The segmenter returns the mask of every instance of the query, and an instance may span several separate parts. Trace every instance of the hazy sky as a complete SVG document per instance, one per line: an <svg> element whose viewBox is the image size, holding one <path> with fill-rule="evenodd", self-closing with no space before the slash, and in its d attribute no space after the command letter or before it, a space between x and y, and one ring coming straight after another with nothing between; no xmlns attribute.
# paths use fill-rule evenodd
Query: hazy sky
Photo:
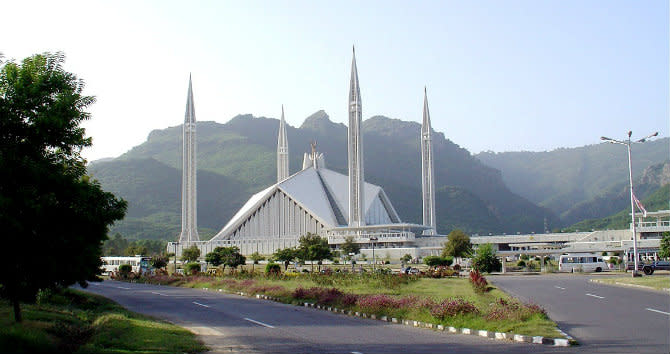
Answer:
<svg viewBox="0 0 670 354"><path fill-rule="evenodd" d="M117 156L144 141L151 130L181 124L184 117L188 76L192 72L197 119L224 123L237 114L250 113L257 116L278 117L284 103L288 124L298 127L307 116L323 108L335 122L346 122L352 44L356 46L364 119L377 114L421 122L423 87L427 86L433 128L474 154L481 151L544 150L597 143L601 134L621 139L630 128L638 137L656 131L668 137L669 53L668 1L555 0L503 1L268 1L19 1L4 2L0 24L0 52L8 59L18 59L44 51L63 51L67 56L66 68L87 82L87 93L98 97L91 109L93 117L85 126L95 145L84 153L89 160Z"/></svg>

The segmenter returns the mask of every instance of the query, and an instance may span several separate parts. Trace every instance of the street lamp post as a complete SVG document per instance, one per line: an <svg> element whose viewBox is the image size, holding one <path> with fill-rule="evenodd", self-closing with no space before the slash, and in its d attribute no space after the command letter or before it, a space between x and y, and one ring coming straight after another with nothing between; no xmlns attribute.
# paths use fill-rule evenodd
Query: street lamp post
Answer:
<svg viewBox="0 0 670 354"><path fill-rule="evenodd" d="M631 143L643 143L647 141L647 139L657 136L659 132L656 132L638 140L634 141L631 140L632 131L628 131L628 140L617 140L602 136L601 140L611 143L623 145L627 146L628 157L629 179L630 198L631 206L631 215L633 242L634 264L634 268L632 271L632 277L637 276L638 264L637 241L635 219L635 207L633 187L632 169L631 148Z"/></svg>
<svg viewBox="0 0 670 354"><path fill-rule="evenodd" d="M172 274L176 274L177 272L177 264L176 266L177 258L177 244L180 242L175 242L174 244L173 242L174 248L174 273Z"/></svg>
<svg viewBox="0 0 670 354"><path fill-rule="evenodd" d="M372 236L368 239L371 241L372 245L373 264L373 272L375 272L376 268L375 248L375 241L379 240L378 239L376 236Z"/></svg>

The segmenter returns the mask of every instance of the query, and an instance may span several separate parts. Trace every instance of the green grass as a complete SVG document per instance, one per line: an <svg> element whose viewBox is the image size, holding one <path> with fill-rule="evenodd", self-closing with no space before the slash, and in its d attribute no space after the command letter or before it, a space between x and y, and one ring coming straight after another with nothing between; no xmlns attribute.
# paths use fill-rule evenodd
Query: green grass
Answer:
<svg viewBox="0 0 670 354"><path fill-rule="evenodd" d="M602 278L596 279L601 283L617 285L617 283L622 284L638 285L643 286L650 287L658 290L669 289L670 287L670 278L665 274L656 274L649 276L645 276L633 278L629 276L627 277L606 278Z"/></svg>
<svg viewBox="0 0 670 354"><path fill-rule="evenodd" d="M346 294L369 295L382 294L396 297L416 296L420 299L429 299L438 303L446 299L461 298L474 304L481 314L458 315L442 319L434 317L427 308L387 308L373 312L378 316L386 316L478 330L486 330L555 338L563 337L558 331L556 324L543 314L539 314L496 320L490 320L485 317L493 308L493 304L499 299L512 300L509 295L490 285L487 292L480 294L474 291L467 278L402 278L396 275L387 277L372 275L344 275L330 276L301 274L293 276L283 276L279 278L265 277L258 274L251 279L237 279L228 276L223 278L202 276L186 277L167 277L146 281L167 285L196 288L223 289L237 292L260 293L279 298L282 302L298 304L312 301L295 299L292 294L296 288L301 287L306 289L311 287L336 288ZM335 306L353 311L372 313L354 305L347 307L340 304ZM270 290L257 290L264 287L276 287ZM252 283L249 285L241 285L245 281Z"/></svg>
<svg viewBox="0 0 670 354"><path fill-rule="evenodd" d="M110 300L103 297L69 289L60 294L39 297L39 304L22 304L23 323L15 323L12 309L7 302L0 303L0 353L134 353L196 353L208 350L192 333L180 327L129 311Z"/></svg>

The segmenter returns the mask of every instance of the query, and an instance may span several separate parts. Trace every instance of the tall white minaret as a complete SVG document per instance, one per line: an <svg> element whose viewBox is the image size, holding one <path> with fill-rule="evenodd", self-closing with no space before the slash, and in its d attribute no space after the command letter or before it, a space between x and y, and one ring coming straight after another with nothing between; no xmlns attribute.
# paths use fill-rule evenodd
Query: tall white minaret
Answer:
<svg viewBox="0 0 670 354"><path fill-rule="evenodd" d="M284 115L284 109L282 104L282 112L280 122L278 135L277 156L277 183L285 179L289 176L289 155L287 138Z"/></svg>
<svg viewBox="0 0 670 354"><path fill-rule="evenodd" d="M364 194L364 177L363 154L362 127L362 108L354 47L352 60L349 103L348 147L349 198L349 227L356 227L365 225Z"/></svg>
<svg viewBox="0 0 670 354"><path fill-rule="evenodd" d="M421 143L422 165L422 186L423 208L423 224L431 228L424 231L424 235L436 235L435 204L434 168L433 156L432 136L429 109L428 106L426 89L424 87L424 96L423 119L421 130Z"/></svg>
<svg viewBox="0 0 670 354"><path fill-rule="evenodd" d="M183 166L182 189L182 230L179 238L179 242L186 242L199 241L197 229L197 197L196 174L196 123L193 98L191 78L189 74L189 82L187 98L185 118L183 126Z"/></svg>

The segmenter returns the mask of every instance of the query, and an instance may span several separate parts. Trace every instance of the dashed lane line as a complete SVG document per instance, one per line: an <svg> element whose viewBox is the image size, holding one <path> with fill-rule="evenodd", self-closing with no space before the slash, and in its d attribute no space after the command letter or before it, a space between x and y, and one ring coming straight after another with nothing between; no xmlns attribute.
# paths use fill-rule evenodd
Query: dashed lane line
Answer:
<svg viewBox="0 0 670 354"><path fill-rule="evenodd" d="M207 305L194 301L192 303L197 305L200 306L208 308L211 306Z"/></svg>
<svg viewBox="0 0 670 354"><path fill-rule="evenodd" d="M585 294L585 295L593 297L600 299L604 299L605 297L600 296L588 293Z"/></svg>
<svg viewBox="0 0 670 354"><path fill-rule="evenodd" d="M131 288L124 287L118 286L115 287L117 288L127 290L131 290Z"/></svg>
<svg viewBox="0 0 670 354"><path fill-rule="evenodd" d="M668 315L670 316L670 313L654 309L650 308L646 308L646 310L654 312L663 314Z"/></svg>
<svg viewBox="0 0 670 354"><path fill-rule="evenodd" d="M151 291L153 292L150 293L161 296L167 296L165 297L169 296L169 295L161 293Z"/></svg>
<svg viewBox="0 0 670 354"><path fill-rule="evenodd" d="M248 318L244 318L244 320L260 325L269 328L275 328L274 326L258 321Z"/></svg>
<svg viewBox="0 0 670 354"><path fill-rule="evenodd" d="M556 288L563 290L565 290L565 288L563 287L557 286L553 286Z"/></svg>

